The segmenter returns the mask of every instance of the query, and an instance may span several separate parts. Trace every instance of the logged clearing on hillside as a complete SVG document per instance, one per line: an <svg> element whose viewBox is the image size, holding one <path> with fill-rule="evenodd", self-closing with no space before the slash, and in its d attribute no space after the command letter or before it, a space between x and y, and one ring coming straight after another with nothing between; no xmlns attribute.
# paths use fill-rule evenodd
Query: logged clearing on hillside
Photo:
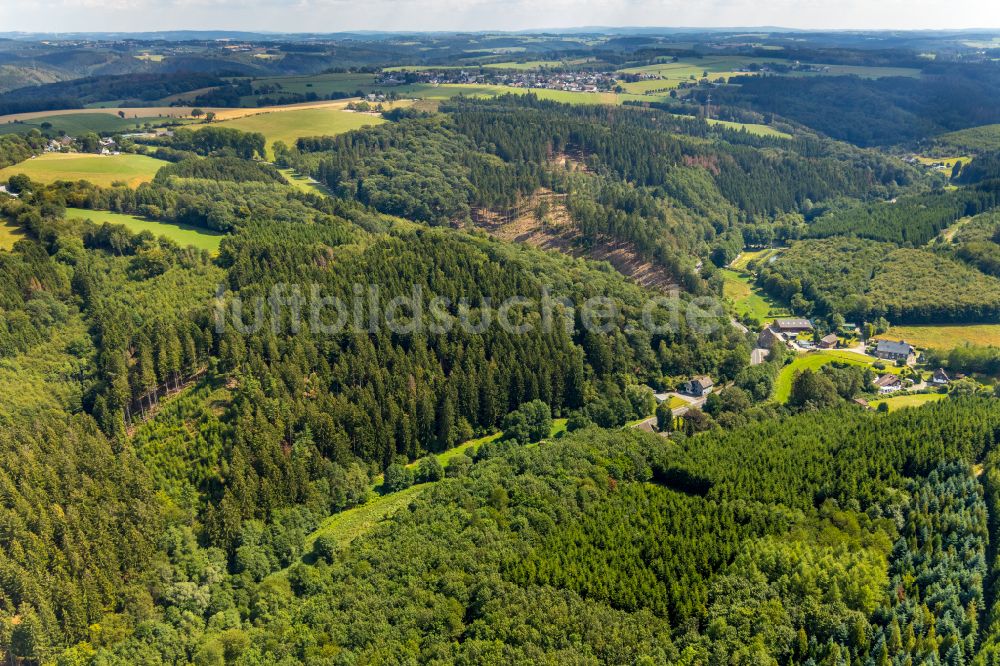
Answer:
<svg viewBox="0 0 1000 666"><path fill-rule="evenodd" d="M597 261L606 261L620 273L631 278L644 287L665 291L671 291L679 287L675 279L659 265L642 257L630 243L608 239L602 239L585 248L581 243L582 238L565 206L565 195L542 188L511 211L500 212L483 208L473 209L472 216L474 223L500 239L531 245L543 249L556 251L576 257L585 257ZM545 210L545 215L540 219L538 212Z"/></svg>

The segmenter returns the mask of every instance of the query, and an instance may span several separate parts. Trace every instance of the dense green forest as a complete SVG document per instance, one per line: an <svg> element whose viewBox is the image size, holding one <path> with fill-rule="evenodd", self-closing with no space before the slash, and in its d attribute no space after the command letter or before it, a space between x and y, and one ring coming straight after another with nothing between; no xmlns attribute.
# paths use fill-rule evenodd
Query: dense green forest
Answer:
<svg viewBox="0 0 1000 666"><path fill-rule="evenodd" d="M716 98L762 112L776 113L834 137L862 146L875 146L911 142L948 131L1000 122L998 101L1000 74L992 64L965 67L943 63L923 66L922 75L917 77L902 76L878 79L855 76L790 77L780 76L744 76L733 82L740 85L714 92Z"/></svg>
<svg viewBox="0 0 1000 666"><path fill-rule="evenodd" d="M541 187L567 194L566 206L577 232L576 241L586 246L605 240L623 242L667 270L681 284L693 289L699 284L689 257L710 257L720 266L733 259L744 245L744 225L811 210L815 203L835 198L886 196L918 179L913 170L894 160L809 137L798 141L746 135L650 110L556 104L529 95L492 100L458 100L442 108L444 115L431 118L402 117L398 122L337 136L299 139L295 147L278 147L278 163L311 175L343 197L352 198L382 212L439 225L468 223L483 208L507 220L522 214L531 195ZM774 237L801 232L786 224Z"/></svg>
<svg viewBox="0 0 1000 666"><path fill-rule="evenodd" d="M925 244L946 228L962 217L975 216L998 206L998 181L990 181L974 188L909 196L896 199L852 206L842 210L835 210L818 217L809 227L809 235L819 237L848 235L915 246Z"/></svg>
<svg viewBox="0 0 1000 666"><path fill-rule="evenodd" d="M1000 316L1000 282L995 278L950 258L947 253L938 253L923 249L899 248L892 244L849 238L835 237L829 239L799 241L759 271L758 283L771 294L789 303L799 313L825 316L834 313L865 321L873 321L881 317L900 323L973 322L997 321ZM962 244L955 253L958 258L964 258Z"/></svg>
<svg viewBox="0 0 1000 666"><path fill-rule="evenodd" d="M0 136L0 168L11 167L0 200L0 531L0 660L17 666L451 664L677 664L683 666L989 666L1000 662L1000 348L986 344L920 351L922 366L890 370L916 382L940 366L958 380L948 387L868 406L886 365L846 351L807 355L779 343L759 351L754 306L811 317L820 336L834 329L852 346L851 320L867 335L896 324L1000 323L1000 227L997 154L984 144L946 158L934 136L997 118L997 66L968 36L855 34L660 36L644 35L363 35L120 39L71 47L19 38L0 43L0 61L62 63L52 82L0 94L0 114L100 104L250 106L370 94L371 106L401 100L370 128L281 142L269 131L242 133L203 108L203 125L156 134L85 136L98 169L133 150L165 161L148 183L18 176L18 163L74 162L73 143L50 144L58 128ZM211 251L178 244L177 225L187 234L213 231ZM125 214L99 225L79 217L79 210ZM479 97L478 86L542 92ZM678 394L693 379L712 388L703 396ZM582 92L592 76L603 93Z"/></svg>
<svg viewBox="0 0 1000 666"><path fill-rule="evenodd" d="M317 524L306 510L275 512L267 523L249 521L242 526L235 555L198 545L189 528L168 518L157 539L158 564L138 578L156 594L135 606L124 604L89 629L89 642L69 648L73 658L119 663L190 657L199 663L323 663L334 658L353 662L399 658L479 663L485 660L706 663L726 656L742 663L817 663L836 655L863 663L906 658L968 664L976 654L993 594L986 588L988 507L996 490L982 487L969 466L992 457L1000 421L996 402L966 399L886 416L848 408L762 422L727 434L707 433L672 443L655 436L587 429L531 449L516 446L478 458L471 470L421 489L392 520L349 544L321 535L306 549L306 534ZM16 640L44 645L42 617L24 608ZM163 423L180 422L180 404L163 414Z"/></svg>
<svg viewBox="0 0 1000 666"><path fill-rule="evenodd" d="M222 81L215 75L193 73L189 71L164 75L135 73L115 76L95 76L38 86L23 88L0 95L0 114L10 114L58 109L82 108L86 104L110 99L127 101L123 106L136 105L149 105L156 100L193 89L219 85Z"/></svg>

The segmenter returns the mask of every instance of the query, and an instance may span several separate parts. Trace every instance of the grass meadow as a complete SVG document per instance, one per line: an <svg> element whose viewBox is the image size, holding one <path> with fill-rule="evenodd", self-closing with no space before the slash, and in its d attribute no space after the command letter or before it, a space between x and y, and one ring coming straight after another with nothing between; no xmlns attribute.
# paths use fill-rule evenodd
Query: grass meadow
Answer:
<svg viewBox="0 0 1000 666"><path fill-rule="evenodd" d="M10 250L16 242L26 235L23 229L6 220L0 219L0 250Z"/></svg>
<svg viewBox="0 0 1000 666"><path fill-rule="evenodd" d="M890 397L868 402L872 408L876 408L883 403L887 404L890 412L909 407L916 407L947 398L947 394L935 393L917 394Z"/></svg>
<svg viewBox="0 0 1000 666"><path fill-rule="evenodd" d="M248 132L261 132L267 139L267 149L269 157L273 157L272 148L276 141L282 141L291 147L298 138L310 136L330 136L385 122L380 116L370 114L347 111L340 108L319 108L267 111L235 119L212 123L212 126L222 126ZM198 125L191 128L196 129L209 125Z"/></svg>
<svg viewBox="0 0 1000 666"><path fill-rule="evenodd" d="M781 404L788 401L790 397L794 376L798 373L805 370L817 370L823 366L834 362L838 362L861 366L869 366L873 364L874 360L853 352L833 350L809 352L795 357L793 361L782 368L775 382L774 399Z"/></svg>
<svg viewBox="0 0 1000 666"><path fill-rule="evenodd" d="M96 185L107 187L116 182L124 182L133 187L152 180L154 175L166 162L142 155L127 154L117 155L98 155L82 153L46 153L0 170L0 181L6 181L10 176L23 173L29 176L32 180L48 184L59 180L68 181L86 180Z"/></svg>
<svg viewBox="0 0 1000 666"><path fill-rule="evenodd" d="M1000 346L1000 324L956 324L948 325L894 326L878 337L895 340L905 340L909 343L919 348L943 350L947 350L967 344L983 346Z"/></svg>
<svg viewBox="0 0 1000 666"><path fill-rule="evenodd" d="M119 213L75 208L66 208L66 219L78 218L90 220L99 225L105 223L116 224L125 226L134 233L148 231L157 237L165 236L182 246L191 246L217 253L223 234L195 227L151 220Z"/></svg>
<svg viewBox="0 0 1000 666"><path fill-rule="evenodd" d="M739 317L748 316L762 322L768 321L776 317L788 314L788 310L782 307L752 283L752 279L747 274L723 268L720 272L724 278L723 290L723 296L733 304L736 313Z"/></svg>
<svg viewBox="0 0 1000 666"><path fill-rule="evenodd" d="M121 118L114 114L103 112L93 112L89 113L66 113L62 115L54 115L0 124L0 134L24 134L34 129L41 131L62 132L74 137L86 132L106 133L135 131L147 123L152 125L164 123L164 118L154 116ZM42 123L48 123L52 127L42 128Z"/></svg>

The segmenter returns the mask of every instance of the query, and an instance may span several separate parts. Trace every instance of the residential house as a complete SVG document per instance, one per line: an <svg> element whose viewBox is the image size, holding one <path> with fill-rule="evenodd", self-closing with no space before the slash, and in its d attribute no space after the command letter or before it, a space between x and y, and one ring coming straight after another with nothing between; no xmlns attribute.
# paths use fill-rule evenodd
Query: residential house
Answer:
<svg viewBox="0 0 1000 666"><path fill-rule="evenodd" d="M875 356L883 360L902 361L906 362L914 352L914 348L910 345L902 341L879 340L876 347Z"/></svg>
<svg viewBox="0 0 1000 666"><path fill-rule="evenodd" d="M950 378L946 372L943 368L938 368L933 374L930 382L932 385L941 386L946 385L950 383Z"/></svg>
<svg viewBox="0 0 1000 666"><path fill-rule="evenodd" d="M839 340L838 335L831 333L820 340L818 344L819 348L824 349L833 349L837 347Z"/></svg>
<svg viewBox="0 0 1000 666"><path fill-rule="evenodd" d="M899 376L890 373L880 376L873 382L879 393L884 394L899 391L902 387L902 383Z"/></svg>
<svg viewBox="0 0 1000 666"><path fill-rule="evenodd" d="M785 340L781 333L770 326L765 328L764 328L758 336L757 343L757 347L767 349L771 349L777 344L783 344Z"/></svg>
<svg viewBox="0 0 1000 666"><path fill-rule="evenodd" d="M694 396L705 396L710 393L714 385L712 379L707 376L697 376L684 383L683 387L683 391L688 394Z"/></svg>

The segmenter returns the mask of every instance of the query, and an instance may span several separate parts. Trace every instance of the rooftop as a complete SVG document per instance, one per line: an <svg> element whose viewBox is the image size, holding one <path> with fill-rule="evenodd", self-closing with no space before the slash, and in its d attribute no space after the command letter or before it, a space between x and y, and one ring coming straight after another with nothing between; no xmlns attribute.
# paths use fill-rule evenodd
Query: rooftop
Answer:
<svg viewBox="0 0 1000 666"><path fill-rule="evenodd" d="M775 325L780 329L812 329L812 324L808 319L802 318L784 318L775 320Z"/></svg>
<svg viewBox="0 0 1000 666"><path fill-rule="evenodd" d="M913 351L913 347L903 341L879 340L876 347L877 352L896 354L907 355L911 354Z"/></svg>
<svg viewBox="0 0 1000 666"><path fill-rule="evenodd" d="M900 379L897 375L893 374L888 374L878 377L873 383L878 387L885 387L894 385L899 383Z"/></svg>

